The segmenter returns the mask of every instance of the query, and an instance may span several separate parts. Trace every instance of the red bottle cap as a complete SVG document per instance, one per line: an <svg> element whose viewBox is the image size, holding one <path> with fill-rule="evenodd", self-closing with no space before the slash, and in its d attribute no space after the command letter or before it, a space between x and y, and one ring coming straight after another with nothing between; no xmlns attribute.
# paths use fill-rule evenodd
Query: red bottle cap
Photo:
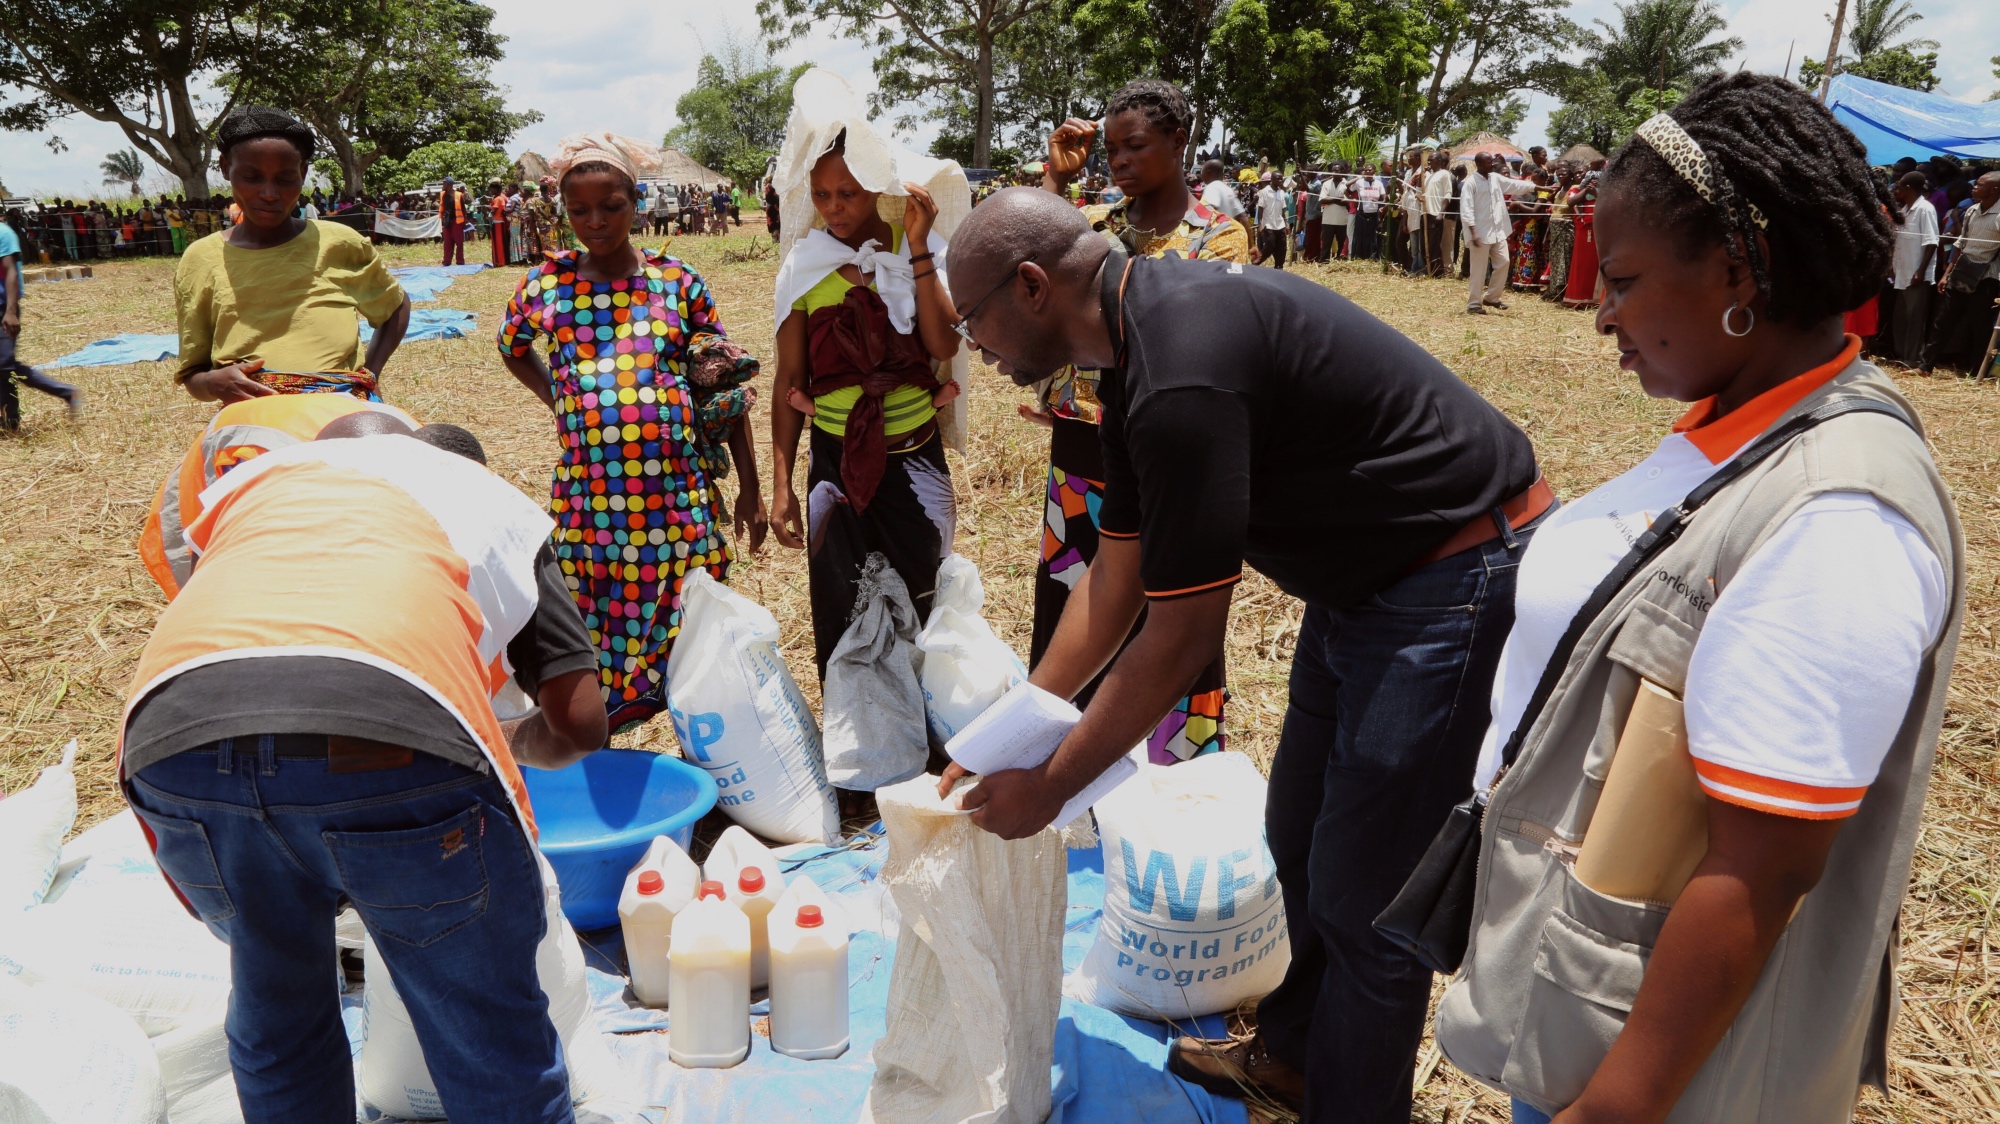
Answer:
<svg viewBox="0 0 2000 1124"><path fill-rule="evenodd" d="M816 905L807 904L800 907L797 915L796 924L798 928L816 928L825 924L821 909Z"/></svg>
<svg viewBox="0 0 2000 1124"><path fill-rule="evenodd" d="M726 892L722 881L705 881L700 885L698 899L706 899L711 897L721 900L726 900Z"/></svg>
<svg viewBox="0 0 2000 1124"><path fill-rule="evenodd" d="M638 894L647 896L656 895L662 892L664 888L664 879L657 871L647 870L640 874L636 883L636 889Z"/></svg>
<svg viewBox="0 0 2000 1124"><path fill-rule="evenodd" d="M740 873L738 882L740 890L748 894L753 894L762 890L765 885L765 878L760 868L753 866L744 868Z"/></svg>

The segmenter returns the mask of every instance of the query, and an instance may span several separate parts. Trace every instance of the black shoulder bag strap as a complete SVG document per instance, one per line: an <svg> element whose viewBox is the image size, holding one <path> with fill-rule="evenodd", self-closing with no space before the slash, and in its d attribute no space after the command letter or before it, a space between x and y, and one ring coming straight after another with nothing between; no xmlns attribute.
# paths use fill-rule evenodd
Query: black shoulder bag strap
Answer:
<svg viewBox="0 0 2000 1124"><path fill-rule="evenodd" d="M1520 720L1503 749L1501 765L1491 785L1455 806L1395 900L1373 922L1377 931L1437 973L1453 974L1462 962L1469 943L1483 816L1488 797L1518 757L1527 737L1561 681L1578 642L1629 581L1681 536L1693 514L1725 487L1791 443L1797 436L1835 417L1862 411L1888 415L1915 429L1915 423L1893 404L1869 399L1848 398L1828 402L1773 429L1690 492L1680 503L1658 517L1584 602L1555 647Z"/></svg>

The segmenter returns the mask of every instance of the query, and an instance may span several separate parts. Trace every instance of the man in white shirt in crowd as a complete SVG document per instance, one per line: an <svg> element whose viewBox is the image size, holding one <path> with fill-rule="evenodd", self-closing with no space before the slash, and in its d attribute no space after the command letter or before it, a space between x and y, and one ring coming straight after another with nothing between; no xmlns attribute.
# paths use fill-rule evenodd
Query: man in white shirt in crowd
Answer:
<svg viewBox="0 0 2000 1124"><path fill-rule="evenodd" d="M1235 191L1235 185L1227 179L1225 167L1220 160L1211 159L1203 163L1201 178L1204 185L1199 198L1203 204L1219 212L1243 226L1247 240L1255 245L1255 234L1248 221L1245 210Z"/></svg>
<svg viewBox="0 0 2000 1124"><path fill-rule="evenodd" d="M1336 162L1331 174L1320 177L1318 191L1322 209L1323 234L1320 261L1325 262L1331 257L1345 257L1348 233L1349 217L1343 188L1348 177L1348 166L1343 162Z"/></svg>
<svg viewBox="0 0 2000 1124"><path fill-rule="evenodd" d="M1447 218L1454 182L1449 172L1449 156L1440 150L1430 158L1430 174L1425 183L1425 237L1428 253L1428 270L1432 277L1445 277L1456 256Z"/></svg>
<svg viewBox="0 0 2000 1124"><path fill-rule="evenodd" d="M1275 175L1267 175L1256 197L1257 239L1257 262L1269 261L1276 269L1283 270L1290 237L1283 190Z"/></svg>
<svg viewBox="0 0 2000 1124"><path fill-rule="evenodd" d="M1942 362L1961 366L1975 375L1989 338L1995 300L2000 294L2000 172L1986 172L1972 186L1972 205L1967 209L1955 240L1959 247L1958 256L1937 286L1941 305L1922 365L1927 374Z"/></svg>
<svg viewBox="0 0 2000 1124"><path fill-rule="evenodd" d="M1911 367L1922 365L1929 326L1930 299L1935 278L1934 268L1939 240L1939 228L1935 208L1926 197L1927 184L1922 172L1908 172L1896 182L1892 195L1905 214L1896 227L1892 261L1892 283L1896 292L1892 316L1892 359Z"/></svg>
<svg viewBox="0 0 2000 1124"><path fill-rule="evenodd" d="M1491 153L1481 152L1475 156L1473 173L1469 174L1462 185L1460 220L1469 246L1467 313L1485 314L1485 305L1503 309L1507 307L1501 296L1508 277L1509 259L1506 243L1512 226L1506 202L1507 196L1529 194L1537 189L1532 181L1515 178L1495 170L1497 161Z"/></svg>
<svg viewBox="0 0 2000 1124"><path fill-rule="evenodd" d="M1406 242L1405 274L1412 276L1422 275L1428 268L1428 253L1426 240L1425 153L1421 148L1414 148L1406 154L1403 175L1399 183L1399 203L1402 210L1402 227Z"/></svg>

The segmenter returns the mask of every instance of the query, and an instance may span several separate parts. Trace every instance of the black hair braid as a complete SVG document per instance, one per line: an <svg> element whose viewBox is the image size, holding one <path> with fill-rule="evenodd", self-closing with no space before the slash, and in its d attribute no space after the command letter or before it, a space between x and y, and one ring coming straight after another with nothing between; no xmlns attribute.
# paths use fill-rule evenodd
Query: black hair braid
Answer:
<svg viewBox="0 0 2000 1124"><path fill-rule="evenodd" d="M1676 231L1687 255L1721 243L1732 259L1748 263L1772 320L1810 323L1857 308L1878 292L1892 252L1891 199L1868 164L1863 146L1827 109L1798 86L1780 77L1740 72L1705 81L1669 113L1707 157L1717 198L1711 205L1649 143L1634 138L1620 148L1605 171L1605 181L1648 210L1647 223ZM1751 214L1753 206L1768 222L1760 229ZM1768 256L1758 242L1760 232L1769 248Z"/></svg>
<svg viewBox="0 0 2000 1124"><path fill-rule="evenodd" d="M315 149L315 136L308 127L286 111L264 106L245 106L232 111L219 125L216 133L218 156L225 159L235 145L251 140L272 137L282 138L290 143L299 151L302 162L310 163Z"/></svg>
<svg viewBox="0 0 2000 1124"><path fill-rule="evenodd" d="M1134 80L1116 91L1105 106L1104 117L1108 119L1115 114L1129 110L1137 110L1156 128L1169 136L1178 131L1185 131L1192 135L1193 113L1189 100L1177 86L1163 80L1146 78Z"/></svg>

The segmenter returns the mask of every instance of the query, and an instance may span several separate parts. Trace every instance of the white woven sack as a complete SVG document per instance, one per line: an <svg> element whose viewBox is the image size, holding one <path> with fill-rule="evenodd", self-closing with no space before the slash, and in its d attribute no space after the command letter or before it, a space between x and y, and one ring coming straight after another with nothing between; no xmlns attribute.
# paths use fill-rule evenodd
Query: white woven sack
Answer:
<svg viewBox="0 0 2000 1124"><path fill-rule="evenodd" d="M0 799L0 916L27 910L39 904L57 870L63 838L72 826L78 808L73 767L79 744L73 739L66 745L60 763L43 769L35 785Z"/></svg>
<svg viewBox="0 0 2000 1124"><path fill-rule="evenodd" d="M1064 989L1073 998L1127 1015L1156 1020L1180 1020L1232 1009L1277 987L1289 965L1290 946L1284 905L1263 831L1267 782L1244 754L1223 751L1171 766L1147 765L1093 807L1104 854L1105 902L1095 941Z"/></svg>
<svg viewBox="0 0 2000 1124"><path fill-rule="evenodd" d="M876 1072L860 1119L875 1124L1043 1124L1052 1106L1050 1073L1060 1004L1061 944L1067 896L1065 834L1052 827L1024 840L1006 841L979 828L936 792L938 777L926 775L876 791L890 846L881 877L902 915L889 991L886 1032L872 1050Z"/></svg>
<svg viewBox="0 0 2000 1124"><path fill-rule="evenodd" d="M972 208L969 182L958 162L915 153L875 129L857 92L838 73L814 67L794 84L792 107L771 182L780 195L781 231L779 249L781 260L797 240L826 225L809 197L811 169L845 132L843 158L854 178L867 190L880 193L877 212L887 221L900 225L907 205L906 181L919 184L929 192L938 208L932 231L947 243ZM963 346L952 361L951 377L960 387L960 397L939 411L938 426L947 446L965 452L968 424L969 363ZM782 324L790 308L777 309L775 323Z"/></svg>
<svg viewBox="0 0 2000 1124"><path fill-rule="evenodd" d="M170 1124L244 1124L228 1054L228 1044L223 1019L219 1017L211 1021L187 1024L150 1040L159 1065Z"/></svg>
<svg viewBox="0 0 2000 1124"><path fill-rule="evenodd" d="M920 677L930 730L945 743L1029 675L1018 655L994 633L983 617L983 582L975 564L955 552L939 568L933 610L916 640L920 663Z"/></svg>
<svg viewBox="0 0 2000 1124"><path fill-rule="evenodd" d="M57 981L39 981L0 975L0 1121L12 1124L167 1124L166 1105L158 1063L144 1033L130 1018L104 1002Z"/></svg>
<svg viewBox="0 0 2000 1124"><path fill-rule="evenodd" d="M668 698L673 725L686 761L706 770L718 782L718 806L736 822L767 839L785 843L820 842L839 833L837 800L826 776L819 726L778 650L779 626L770 612L698 568L687 575L682 592L682 625L668 664Z"/></svg>
<svg viewBox="0 0 2000 1124"><path fill-rule="evenodd" d="M560 889L547 859L538 852L548 925L536 955L538 977L549 1000L549 1014L563 1046L573 1102L591 1103L612 1119L624 1117L628 1091L599 1029L592 1004L580 942L560 910ZM356 1083L364 1109L403 1120L432 1120L444 1118L444 1105L430 1074L408 1010L370 936L364 940L363 1042L356 1063Z"/></svg>

